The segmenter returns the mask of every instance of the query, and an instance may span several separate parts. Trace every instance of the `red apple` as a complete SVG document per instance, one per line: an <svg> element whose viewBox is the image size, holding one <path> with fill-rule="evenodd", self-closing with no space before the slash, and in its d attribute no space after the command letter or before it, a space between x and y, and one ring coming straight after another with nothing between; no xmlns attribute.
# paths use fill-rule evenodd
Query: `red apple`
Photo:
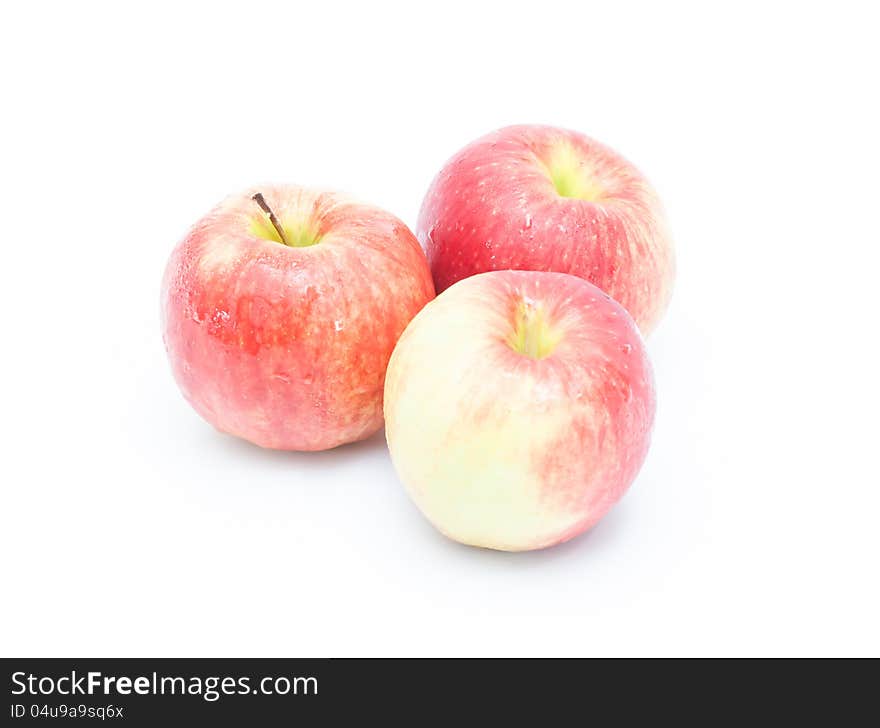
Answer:
<svg viewBox="0 0 880 728"><path fill-rule="evenodd" d="M612 150L577 132L545 126L510 126L478 139L455 155L434 179L422 206L416 232L427 253L438 293L457 281L480 272L509 269L565 272L590 281L619 301L631 314L644 334L652 330L668 304L674 275L673 247L656 193L636 168Z"/></svg>
<svg viewBox="0 0 880 728"><path fill-rule="evenodd" d="M458 282L432 301L413 319L396 346L388 368L385 389L386 436L395 468L412 498L429 520L447 537L466 544L513 551L543 548L569 539L594 525L625 492L640 468L648 448L655 408L655 397L651 369L639 331L627 311L598 288L577 277L561 273L502 271L478 275Z"/></svg>
<svg viewBox="0 0 880 728"><path fill-rule="evenodd" d="M203 418L220 430L272 449L321 450L367 437L381 427L383 382L387 363L397 339L413 316L435 295L425 256L411 231L396 217L378 208L354 202L338 194L290 186L263 186L228 198L195 225L173 252L162 283L162 327L172 371L185 397Z"/></svg>

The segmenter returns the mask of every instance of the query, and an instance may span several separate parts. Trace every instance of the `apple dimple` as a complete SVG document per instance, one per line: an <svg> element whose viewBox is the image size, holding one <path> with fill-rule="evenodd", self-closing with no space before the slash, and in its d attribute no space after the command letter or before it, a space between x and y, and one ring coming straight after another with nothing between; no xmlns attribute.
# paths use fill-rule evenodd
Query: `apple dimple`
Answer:
<svg viewBox="0 0 880 728"><path fill-rule="evenodd" d="M539 162L558 196L564 198L594 202L599 202L607 199L607 191L598 174L596 169L591 166L587 157L583 154L570 142L562 140L554 144L539 157Z"/></svg>

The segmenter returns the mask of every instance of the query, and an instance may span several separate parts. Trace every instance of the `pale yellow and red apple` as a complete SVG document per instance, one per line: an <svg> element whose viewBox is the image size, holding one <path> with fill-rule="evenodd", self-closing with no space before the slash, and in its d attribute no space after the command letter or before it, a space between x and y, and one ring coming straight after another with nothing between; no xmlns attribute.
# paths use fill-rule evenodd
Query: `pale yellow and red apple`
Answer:
<svg viewBox="0 0 880 728"><path fill-rule="evenodd" d="M598 288L573 275L543 272L501 271L478 275L457 282L426 306L410 323L395 348L387 371L384 408L388 446L399 477L422 512L445 536L466 544L510 551L539 549L570 539L594 525L623 494L638 473L648 449L655 408L655 397L651 369L638 328L625 309Z"/></svg>
<svg viewBox="0 0 880 728"><path fill-rule="evenodd" d="M453 156L434 179L421 208L416 233L427 253L438 294L460 279L482 272L509 269L562 272L576 275L600 287L625 307L645 334L654 328L668 304L674 276L673 247L658 196L642 174L618 153L578 132L546 126L522 125L504 128L476 140Z"/></svg>
<svg viewBox="0 0 880 728"><path fill-rule="evenodd" d="M218 429L271 449L320 450L365 438L381 428L384 373L394 345L411 318L435 295L426 259L410 229L390 213L331 192L319 192L300 187L266 185L227 198L190 230L171 255L163 280L161 298L163 336L173 373L184 395L200 415Z"/></svg>

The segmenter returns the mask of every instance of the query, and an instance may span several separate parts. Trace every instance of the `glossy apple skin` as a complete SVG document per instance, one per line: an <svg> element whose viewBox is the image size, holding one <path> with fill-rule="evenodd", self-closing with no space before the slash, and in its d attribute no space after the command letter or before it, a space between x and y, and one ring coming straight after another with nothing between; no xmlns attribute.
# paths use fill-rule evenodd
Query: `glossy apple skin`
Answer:
<svg viewBox="0 0 880 728"><path fill-rule="evenodd" d="M427 254L438 294L460 279L486 271L510 269L564 272L584 278L611 295L629 311L645 335L650 332L659 320L670 298L674 276L674 257L672 243L657 194L637 169L614 151L578 132L551 127L521 125L500 129L473 142L449 160L432 183L421 208L416 233ZM561 197L548 170L559 150L566 150L599 190L599 200L590 200Z"/></svg>
<svg viewBox="0 0 880 728"><path fill-rule="evenodd" d="M626 310L597 288L577 277L559 273L504 271L481 274L456 283L426 306L412 321L395 347L388 369L385 388L386 437L397 474L421 511L445 536L465 544L509 551L541 549L570 539L594 525L631 485L647 453L655 409L655 394L651 368L640 333ZM516 351L508 343L517 307L525 300L542 307L561 338L549 356L535 360Z"/></svg>
<svg viewBox="0 0 880 728"><path fill-rule="evenodd" d="M226 199L191 229L171 255L162 283L161 302L163 336L173 373L182 393L200 415L218 429L267 448L298 450L322 450L364 438L381 428L383 380L388 360L399 335L418 310L435 295L426 259L411 231L393 215L332 193L321 193L298 187L263 186ZM310 220L322 240L308 247L290 247L254 234L255 226L266 225L266 218L250 196L259 190L281 220Z"/></svg>

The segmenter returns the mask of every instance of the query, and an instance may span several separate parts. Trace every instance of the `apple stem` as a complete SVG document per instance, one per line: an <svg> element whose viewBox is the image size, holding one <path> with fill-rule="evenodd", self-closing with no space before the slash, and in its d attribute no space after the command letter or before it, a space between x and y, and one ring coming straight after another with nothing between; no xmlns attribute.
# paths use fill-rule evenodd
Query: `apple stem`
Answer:
<svg viewBox="0 0 880 728"><path fill-rule="evenodd" d="M286 245L290 245L276 216L265 200L264 196L258 192L251 197L256 202L263 212L268 216L269 220L278 234L281 240Z"/></svg>
<svg viewBox="0 0 880 728"><path fill-rule="evenodd" d="M537 324L537 313L532 306L527 306L524 317L525 321L523 346L525 355L537 360L539 351L540 337L539 327Z"/></svg>

